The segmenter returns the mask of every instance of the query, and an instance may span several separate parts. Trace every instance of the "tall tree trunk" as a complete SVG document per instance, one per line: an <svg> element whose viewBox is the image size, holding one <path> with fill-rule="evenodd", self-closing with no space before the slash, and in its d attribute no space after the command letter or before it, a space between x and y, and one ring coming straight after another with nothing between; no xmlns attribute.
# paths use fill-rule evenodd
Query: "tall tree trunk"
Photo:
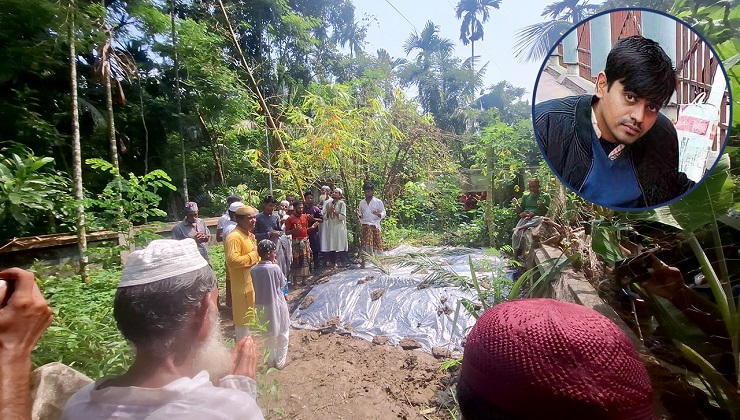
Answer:
<svg viewBox="0 0 740 420"><path fill-rule="evenodd" d="M149 173L148 167L149 147L149 136L147 124L146 124L144 108L143 93L141 82L141 77L140 73L137 77L139 90L140 108L140 114L144 131L145 142L144 163L144 173L147 174Z"/></svg>
<svg viewBox="0 0 740 420"><path fill-rule="evenodd" d="M494 203L493 198L494 189L493 182L493 178L495 159L493 148L493 146L489 146L486 151L487 163L487 172L486 176L487 182L487 195L485 211L485 219L489 235L489 246L494 247L496 244L496 232L497 226L495 226L493 219L493 207Z"/></svg>
<svg viewBox="0 0 740 420"><path fill-rule="evenodd" d="M116 195L119 205L119 217L123 217L123 205L121 175L119 162L115 123L115 116L113 108L112 91L112 85L111 80L113 76L111 62L113 53L112 38L112 32L107 29L107 12L105 0L101 0L101 4L104 12L102 26L102 30L105 35L105 39L101 51L101 68L105 91L108 131L109 145L111 157L111 163L115 169L114 178L114 183L116 190Z"/></svg>
<svg viewBox="0 0 740 420"><path fill-rule="evenodd" d="M474 68L474 39L471 38L471 60L470 64L471 68L471 72L474 74L475 73ZM471 37L473 34L474 26L472 20L471 23Z"/></svg>
<svg viewBox="0 0 740 420"><path fill-rule="evenodd" d="M182 119L181 98L179 78L179 65L177 47L177 35L175 23L176 5L176 0L171 0L171 34L173 49L173 61L175 73L175 88L178 135L180 140L182 162L183 184L183 196L185 201L189 202L189 196L187 180L187 172L185 151L184 138L182 132Z"/></svg>
<svg viewBox="0 0 740 420"><path fill-rule="evenodd" d="M87 247L85 223L85 211L83 201L82 166L79 122L78 101L78 93L76 64L75 11L76 5L74 0L70 0L68 5L69 9L68 40L69 44L70 76L71 107L72 117L73 161L74 195L77 204L77 218L76 225L80 263L79 268L83 281L88 282L88 266Z"/></svg>
<svg viewBox="0 0 740 420"><path fill-rule="evenodd" d="M103 74L106 97L106 106L108 121L108 130L109 144L111 156L111 163L118 173L114 176L118 180L120 176L120 170L118 156L118 149L117 145L115 124L112 95L112 85L111 80L112 74L109 59L107 58L103 64ZM106 43L110 41L107 39Z"/></svg>
<svg viewBox="0 0 740 420"><path fill-rule="evenodd" d="M121 176L119 163L114 114L112 96L112 85L111 80L112 74L109 57L103 63L103 75L106 94L106 106L107 112L109 144L111 156L111 163L115 169L114 178L117 198L119 203L119 214L123 217L123 210ZM108 43L109 39L104 42Z"/></svg>

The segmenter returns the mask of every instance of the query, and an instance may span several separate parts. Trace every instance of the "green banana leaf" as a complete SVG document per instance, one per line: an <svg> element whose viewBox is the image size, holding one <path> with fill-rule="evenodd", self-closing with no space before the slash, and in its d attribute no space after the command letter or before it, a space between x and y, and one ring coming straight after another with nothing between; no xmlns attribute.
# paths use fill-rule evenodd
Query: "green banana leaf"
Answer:
<svg viewBox="0 0 740 420"><path fill-rule="evenodd" d="M622 213L629 220L644 220L657 221L690 232L695 232L706 225L713 222L719 217L725 215L727 211L733 204L733 193L735 189L735 185L729 173L730 161L728 154L723 154L711 174L690 193L685 197L668 205L653 210L631 213Z"/></svg>

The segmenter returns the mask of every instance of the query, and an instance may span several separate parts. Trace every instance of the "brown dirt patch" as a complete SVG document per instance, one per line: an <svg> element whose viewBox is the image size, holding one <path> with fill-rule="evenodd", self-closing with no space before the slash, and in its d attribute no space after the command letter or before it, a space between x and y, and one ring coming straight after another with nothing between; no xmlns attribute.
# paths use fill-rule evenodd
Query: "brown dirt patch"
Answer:
<svg viewBox="0 0 740 420"><path fill-rule="evenodd" d="M450 419L447 409L433 406L439 398L438 392L447 390L448 375L439 372L439 362L431 355L419 350L407 351L400 348L384 345L376 345L364 340L330 333L325 335L314 331L291 329L289 356L290 363L282 371L270 372L264 379L271 382L275 378L279 384L279 398L269 406L280 408L284 415L271 414L270 418L315 419Z"/></svg>
<svg viewBox="0 0 740 420"><path fill-rule="evenodd" d="M448 391L455 381L454 375L439 372L440 361L421 350L404 350L400 347L385 345L386 337L375 337L382 345L345 335L296 329L290 329L289 364L281 371L273 371L263 377L261 387L269 387L273 380L277 381L278 398L261 397L258 402L267 419L295 419L300 420L323 419L411 419L424 419L435 420L452 418L444 404L451 407L453 403ZM309 278L309 285L291 287L288 297L288 305L292 312L311 291L311 285L330 279L326 276L336 272L322 272L320 276ZM222 326L227 337L233 337L234 331L230 309L221 307ZM319 327L328 328L342 324L338 318L332 318Z"/></svg>

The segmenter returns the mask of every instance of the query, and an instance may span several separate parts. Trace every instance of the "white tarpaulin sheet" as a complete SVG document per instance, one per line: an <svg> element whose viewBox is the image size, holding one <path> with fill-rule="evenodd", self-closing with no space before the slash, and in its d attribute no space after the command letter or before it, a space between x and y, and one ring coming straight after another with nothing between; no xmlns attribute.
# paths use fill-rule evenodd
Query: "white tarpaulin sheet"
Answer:
<svg viewBox="0 0 740 420"><path fill-rule="evenodd" d="M473 302L478 300L475 293L456 286L432 286L420 289L416 286L425 278L425 274L411 274L412 268L400 268L397 264L389 267L389 276L373 268L347 270L331 276L328 282L314 286L304 299L314 299L306 309L296 309L291 316L293 326L299 328L319 329L328 328L346 332L369 341L376 336L386 337L389 343L395 345L403 338L413 338L429 353L433 347L444 347L454 351L462 349L460 343L476 320L461 306L457 312L458 300L465 298ZM430 260L461 276L470 277L469 255L477 266L485 259L489 268L503 263L500 258L486 255L478 249L446 249L441 252L439 248L413 248L406 246L386 253L385 258L403 259L410 252L427 254ZM372 293L383 288L383 294L376 300L372 300ZM489 269L478 273L478 277L491 277Z"/></svg>

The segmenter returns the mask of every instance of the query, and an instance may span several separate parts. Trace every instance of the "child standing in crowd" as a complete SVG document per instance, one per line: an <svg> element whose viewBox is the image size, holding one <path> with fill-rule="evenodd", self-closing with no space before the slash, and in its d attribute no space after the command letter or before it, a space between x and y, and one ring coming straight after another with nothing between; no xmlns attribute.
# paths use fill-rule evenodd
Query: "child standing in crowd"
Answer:
<svg viewBox="0 0 740 420"><path fill-rule="evenodd" d="M257 250L261 260L251 271L255 295L255 305L256 311L260 316L260 322L265 325L267 329L262 335L265 341L265 348L269 350L268 366L282 369L287 363L287 355L289 343L289 333L290 323L288 307L282 289L288 283L277 262L277 248L275 242L269 239L263 239L258 243Z"/></svg>

